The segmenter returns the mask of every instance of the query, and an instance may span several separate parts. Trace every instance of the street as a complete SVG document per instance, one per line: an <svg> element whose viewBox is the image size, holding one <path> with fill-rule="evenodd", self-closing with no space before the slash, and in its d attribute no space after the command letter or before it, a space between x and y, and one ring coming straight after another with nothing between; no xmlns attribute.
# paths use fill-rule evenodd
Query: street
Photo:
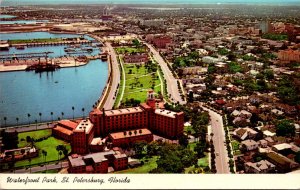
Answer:
<svg viewBox="0 0 300 190"><path fill-rule="evenodd" d="M167 88L168 94L171 94L170 100L175 103L180 102L178 103L183 104L187 103L183 100L181 98L177 85L177 79L175 79L167 65L167 64L160 55L158 51L151 45L145 42L144 42L148 47L153 54L153 56L156 61L160 66L164 74L164 78L166 79L167 84Z"/></svg>
<svg viewBox="0 0 300 190"><path fill-rule="evenodd" d="M15 173L30 173L30 169L31 171L31 173L39 172L47 170L59 169L68 167L68 162L66 161L64 162L60 162L56 164L55 163L47 165L41 166L37 166L30 168L32 169L27 168L23 169L15 170ZM7 172L10 173L12 172Z"/></svg>
<svg viewBox="0 0 300 190"><path fill-rule="evenodd" d="M108 96L103 107L104 107L105 110L109 110L112 109L115 101L115 98L114 98L116 90L117 90L118 85L120 82L120 72L119 68L116 54L113 48L109 42L104 43L109 50L109 55L111 56L112 66L112 74L113 72L111 88L109 92Z"/></svg>
<svg viewBox="0 0 300 190"><path fill-rule="evenodd" d="M207 108L203 107L202 108L207 111L208 111L211 119L211 131L213 134L213 142L215 150L216 158L215 157L216 165L216 169L218 174L226 174L230 173L228 161L229 161L228 154L226 147L225 140L225 132L223 127L223 123L222 116L219 114Z"/></svg>

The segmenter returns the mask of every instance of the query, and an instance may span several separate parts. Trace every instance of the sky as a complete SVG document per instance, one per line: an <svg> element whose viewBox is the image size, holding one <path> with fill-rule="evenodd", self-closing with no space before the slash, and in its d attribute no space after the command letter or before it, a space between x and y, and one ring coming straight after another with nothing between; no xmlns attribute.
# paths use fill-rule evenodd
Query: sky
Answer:
<svg viewBox="0 0 300 190"><path fill-rule="evenodd" d="M121 4L218 4L216 3L222 4L222 3L226 4L230 3L231 4L270 4L279 5L277 4L284 5L291 5L291 4L300 6L300 0L0 0L1 7L2 6L6 6L25 5L29 5L52 4L103 4L107 3L112 4L110 3Z"/></svg>

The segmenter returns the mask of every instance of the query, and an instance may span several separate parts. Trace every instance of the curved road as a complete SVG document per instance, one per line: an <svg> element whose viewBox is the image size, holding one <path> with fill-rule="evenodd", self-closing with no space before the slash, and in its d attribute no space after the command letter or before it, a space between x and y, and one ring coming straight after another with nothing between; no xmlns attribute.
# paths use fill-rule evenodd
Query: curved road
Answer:
<svg viewBox="0 0 300 190"><path fill-rule="evenodd" d="M229 166L228 162L229 162L228 154L225 141L225 133L223 124L223 120L221 115L205 107L201 106L204 110L208 111L211 119L211 131L213 134L213 142L215 150L216 158L215 157L216 165L216 169L218 174L228 174L230 173Z"/></svg>
<svg viewBox="0 0 300 190"><path fill-rule="evenodd" d="M116 92L118 88L117 89L119 82L120 84L120 72L119 68L116 54L113 48L109 42L106 42L105 44L108 49L110 57L110 61L112 62L112 68L111 68L113 73L112 80L111 88L109 92L108 96L103 107L105 110L109 110L112 109L116 98L115 96L115 92Z"/></svg>
<svg viewBox="0 0 300 190"><path fill-rule="evenodd" d="M172 73L168 67L167 64L156 49L151 45L145 42L142 42L147 45L150 50L153 54L153 56L157 63L160 64L162 70L164 74L164 78L166 79L167 84L167 88L168 94L171 94L170 100L175 103L179 102L180 105L187 103L183 100L182 100L180 95L179 90L177 86L177 79L175 79Z"/></svg>

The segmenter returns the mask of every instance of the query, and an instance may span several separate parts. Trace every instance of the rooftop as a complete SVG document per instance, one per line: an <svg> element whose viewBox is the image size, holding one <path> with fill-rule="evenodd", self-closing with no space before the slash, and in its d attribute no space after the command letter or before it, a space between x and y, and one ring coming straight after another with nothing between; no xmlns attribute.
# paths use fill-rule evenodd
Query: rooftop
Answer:
<svg viewBox="0 0 300 190"><path fill-rule="evenodd" d="M57 125L59 125L70 128L71 129L75 129L77 127L78 123L68 120L63 120L59 121Z"/></svg>
<svg viewBox="0 0 300 190"><path fill-rule="evenodd" d="M128 108L113 110L105 111L105 115L108 116L120 115L132 113L139 113L144 111L139 107L131 107L133 108Z"/></svg>
<svg viewBox="0 0 300 190"><path fill-rule="evenodd" d="M131 137L137 136L148 135L152 134L151 131L147 130L149 129L144 128L143 129L139 129L126 131L122 132L110 133L110 136L114 139L119 139ZM131 135L128 134L131 132ZM136 130L136 135L135 133Z"/></svg>
<svg viewBox="0 0 300 190"><path fill-rule="evenodd" d="M175 118L177 114L177 113L172 111L161 109L156 109L155 112L155 114L166 116L171 118Z"/></svg>
<svg viewBox="0 0 300 190"><path fill-rule="evenodd" d="M93 126L93 125L89 119L84 119L86 120L81 120L81 121L78 125L74 131L75 132L81 132L85 131L87 135L89 132L90 132Z"/></svg>

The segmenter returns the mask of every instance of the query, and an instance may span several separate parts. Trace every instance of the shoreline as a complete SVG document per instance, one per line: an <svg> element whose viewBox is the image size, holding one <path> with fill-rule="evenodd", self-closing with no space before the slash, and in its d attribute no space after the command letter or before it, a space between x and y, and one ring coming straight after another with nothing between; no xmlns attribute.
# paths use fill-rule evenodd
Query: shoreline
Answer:
<svg viewBox="0 0 300 190"><path fill-rule="evenodd" d="M12 72L21 71L25 71L25 69L26 69L28 65L21 65L9 66L5 66L2 64L0 64L0 72ZM61 67L60 68L79 67L82 66L87 65L90 60L86 62L76 62L76 64L75 66L75 61L72 61L68 63L63 63L57 64Z"/></svg>

